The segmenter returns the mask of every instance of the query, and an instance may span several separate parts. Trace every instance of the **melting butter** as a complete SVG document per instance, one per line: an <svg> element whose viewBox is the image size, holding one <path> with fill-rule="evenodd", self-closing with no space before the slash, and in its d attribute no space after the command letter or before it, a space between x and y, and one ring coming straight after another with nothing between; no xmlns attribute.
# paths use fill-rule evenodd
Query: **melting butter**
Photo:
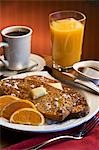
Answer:
<svg viewBox="0 0 99 150"><path fill-rule="evenodd" d="M45 89L42 85L41 87L38 87L31 90L31 94L33 99L36 99L47 94L46 87Z"/></svg>
<svg viewBox="0 0 99 150"><path fill-rule="evenodd" d="M58 89L63 90L61 83L50 83L48 84Z"/></svg>

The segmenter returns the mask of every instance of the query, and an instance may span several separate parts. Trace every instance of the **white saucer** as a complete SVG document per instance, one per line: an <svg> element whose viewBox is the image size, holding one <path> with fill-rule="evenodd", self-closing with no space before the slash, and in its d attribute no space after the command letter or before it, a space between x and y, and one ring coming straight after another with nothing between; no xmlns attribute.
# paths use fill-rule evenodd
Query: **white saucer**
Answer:
<svg viewBox="0 0 99 150"><path fill-rule="evenodd" d="M78 62L73 65L74 70L80 74L82 76L87 78L91 80L99 80L99 61L89 60L84 61ZM78 69L83 68L83 72Z"/></svg>
<svg viewBox="0 0 99 150"><path fill-rule="evenodd" d="M35 54L31 54L30 56L30 60L29 67L32 66L32 65L37 63L38 65L32 69L30 70L33 71L40 71L44 69L44 67L46 64L45 60L40 56ZM6 76L9 76L17 74L17 71L11 71L6 69L2 63L1 61L0 63L0 75L2 75L2 74ZM0 57L4 58L3 54L1 57L0 55Z"/></svg>

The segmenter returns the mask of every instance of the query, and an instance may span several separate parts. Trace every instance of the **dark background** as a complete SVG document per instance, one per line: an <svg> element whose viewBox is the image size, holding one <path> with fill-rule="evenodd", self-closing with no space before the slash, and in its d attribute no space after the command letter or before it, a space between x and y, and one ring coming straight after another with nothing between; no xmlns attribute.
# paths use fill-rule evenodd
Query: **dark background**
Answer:
<svg viewBox="0 0 99 150"><path fill-rule="evenodd" d="M0 30L6 27L6 26L15 25L25 25L31 27L34 31L33 30L32 43L32 53L41 54L51 55L51 45L49 28L48 17L50 13L55 11L62 10L75 10L83 12L86 16L87 18L84 38L82 60L91 59L99 60L99 1L89 0L91 1L85 0L79 0L75 1L69 0L0 0ZM0 54L2 53L2 49L0 49ZM0 39L1 41L1 36Z"/></svg>

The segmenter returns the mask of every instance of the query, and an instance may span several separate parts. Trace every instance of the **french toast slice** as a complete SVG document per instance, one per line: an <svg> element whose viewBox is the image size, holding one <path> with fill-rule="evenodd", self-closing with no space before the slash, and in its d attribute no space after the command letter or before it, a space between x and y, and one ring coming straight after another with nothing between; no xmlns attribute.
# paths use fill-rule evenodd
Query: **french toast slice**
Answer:
<svg viewBox="0 0 99 150"><path fill-rule="evenodd" d="M55 81L48 78L41 76L28 76L28 77L21 79L7 79L0 81L0 96L5 95L11 95L16 96L20 98L27 99L25 98L30 99L29 92L30 94L31 89L36 88L34 87L38 87L42 85L44 84L42 83L51 83L49 82L53 83L58 81Z"/></svg>

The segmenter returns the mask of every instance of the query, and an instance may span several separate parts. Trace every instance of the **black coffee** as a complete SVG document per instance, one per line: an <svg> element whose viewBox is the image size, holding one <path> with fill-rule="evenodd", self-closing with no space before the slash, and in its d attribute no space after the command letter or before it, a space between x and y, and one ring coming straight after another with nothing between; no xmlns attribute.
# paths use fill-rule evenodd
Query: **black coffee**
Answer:
<svg viewBox="0 0 99 150"><path fill-rule="evenodd" d="M22 36L27 34L28 33L30 32L28 31L13 31L8 33L5 35L12 36Z"/></svg>

